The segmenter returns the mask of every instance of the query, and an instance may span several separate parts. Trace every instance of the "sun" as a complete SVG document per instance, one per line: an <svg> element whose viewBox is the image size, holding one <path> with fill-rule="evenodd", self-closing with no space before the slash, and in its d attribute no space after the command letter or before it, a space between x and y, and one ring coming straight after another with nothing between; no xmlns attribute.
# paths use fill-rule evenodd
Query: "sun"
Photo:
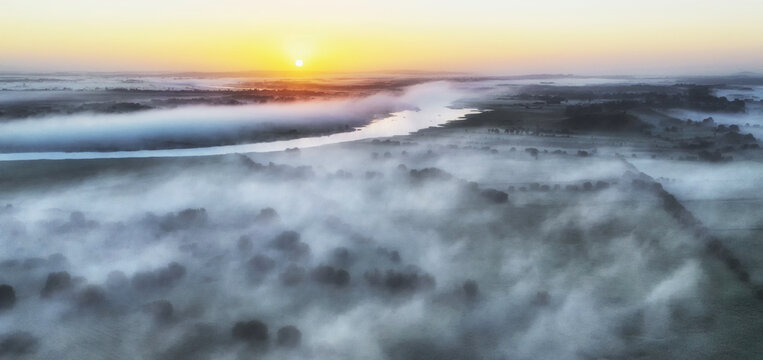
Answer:
<svg viewBox="0 0 763 360"><path fill-rule="evenodd" d="M296 66L298 67L302 67L303 65L303 61L301 59L297 59L295 63Z"/></svg>

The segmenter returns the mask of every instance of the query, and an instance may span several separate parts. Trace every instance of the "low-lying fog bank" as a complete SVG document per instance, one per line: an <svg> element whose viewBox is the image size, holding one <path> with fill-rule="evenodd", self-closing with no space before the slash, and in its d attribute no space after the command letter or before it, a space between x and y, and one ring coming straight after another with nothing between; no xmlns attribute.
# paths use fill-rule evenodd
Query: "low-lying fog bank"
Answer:
<svg viewBox="0 0 763 360"><path fill-rule="evenodd" d="M25 152L125 151L205 147L277 140L352 131L377 119L387 117L390 113L423 108L431 111L449 106L459 95L445 83L439 82L413 86L401 95L383 93L363 98L281 104L270 104L208 107L183 107L175 109L147 111L127 114L105 115L82 114L0 123L0 151L8 153ZM435 114L426 113L426 117L431 120ZM418 130L414 125L407 130ZM370 134L376 137L383 134Z"/></svg>
<svg viewBox="0 0 763 360"><path fill-rule="evenodd" d="M417 359L426 358L674 358L689 354L709 358L731 353L742 359L762 350L748 334L761 330L760 303L751 289L705 248L706 244L678 220L680 215L647 185L651 180L632 171L623 161L570 155L567 178L551 179L557 169L536 166L540 160L525 151L499 153L445 144L371 142L249 157L240 155L182 160L130 160L104 173L94 160L70 165L99 172L83 181L48 179L25 191L23 186L0 196L5 205L0 215L3 242L1 282L13 289L0 316L3 354L33 358L154 358L158 359L261 358ZM500 168L506 180L516 171L526 173L513 185L487 184ZM44 162L30 162L25 167L50 166Z"/></svg>
<svg viewBox="0 0 763 360"><path fill-rule="evenodd" d="M186 108L182 110L173 110L163 116L125 115L124 120L138 120L139 124L129 122L93 126L93 131L89 133L82 131L84 124L57 124L63 119L52 119L46 124L53 128L64 127L68 132L57 132L45 126L38 128L39 123L29 122L15 127L9 124L10 132L5 136L0 135L0 140L12 144L26 141L37 150L58 143L64 143L77 148L88 148L94 146L82 140L84 136L95 142L110 142L108 146L123 149L118 151L28 152L0 153L0 161L34 160L41 159L92 159L202 156L239 153L281 151L379 137L403 135L458 119L477 110L468 108L452 108L453 103L464 93L445 82L434 82L410 87L401 97L382 95L352 101L303 103L287 105L263 105L247 107L243 106L227 108ZM226 141L214 136L222 136L223 132L236 132L241 130L244 122L257 136L250 137L249 142L265 136L296 137L295 139L259 142L231 145L170 149L144 150L129 150L135 147L143 147L149 138L166 140L186 136L196 136L205 137L204 142L197 142L193 145L214 144ZM363 114L351 120L356 128L335 126L337 133L319 136L309 129L327 129L339 119L346 119L354 114ZM236 114L242 118L232 120L227 124L218 117L210 116L215 113ZM187 124L188 114L194 114L191 118L198 120L200 127L208 130L197 129L196 135L186 133L194 128L193 122ZM392 109L410 108L385 115L373 115L379 108ZM283 135L273 135L274 128L294 128ZM125 126L136 129L127 133L123 131ZM27 135L26 139L17 139L20 132ZM276 119L260 125L262 119ZM157 127L164 127L162 131L153 131ZM117 144L111 139L118 139L122 145Z"/></svg>
<svg viewBox="0 0 763 360"><path fill-rule="evenodd" d="M754 359L763 352L763 268L758 263L763 251L755 228L763 224L760 208L719 206L729 199L755 198L761 172L760 151L749 142L725 144L713 138L718 128L668 118L641 107L619 117L598 109L584 122L558 104L538 105L532 94L521 100L521 90L511 88L502 99L490 98L474 105L487 111L414 134L269 153L192 157L0 162L0 313L0 358L57 359L628 359ZM723 149L723 157L690 158L695 152ZM728 219L727 228L744 227L745 234L723 232L722 219ZM684 144L696 138L710 143L702 150Z"/></svg>

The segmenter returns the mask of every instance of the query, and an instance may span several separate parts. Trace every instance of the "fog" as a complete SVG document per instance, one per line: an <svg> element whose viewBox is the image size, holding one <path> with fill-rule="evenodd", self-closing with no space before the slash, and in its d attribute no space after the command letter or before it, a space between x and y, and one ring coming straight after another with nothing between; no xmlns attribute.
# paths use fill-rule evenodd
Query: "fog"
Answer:
<svg viewBox="0 0 763 360"><path fill-rule="evenodd" d="M465 183L474 180L488 181L494 166L544 178L552 169L537 168L529 154L510 155L511 165L499 163L478 152L457 152L430 140L418 145L384 145L371 142L268 155L227 155L188 165L168 163L137 169L134 174L105 175L62 187L3 195L2 234L4 241L2 282L14 286L15 306L0 316L0 333L6 333L4 353L28 352L35 358L144 358L171 359L260 357L265 358L411 359L432 358L670 358L728 347L741 354L761 350L746 339L732 336L738 326L760 326L755 301L734 310L748 319L731 323L717 313L717 302L746 289L709 258L690 230L677 227L654 193L631 189L627 167L618 161L572 160L579 171L560 181L572 182L617 176L617 184L595 191L509 192L508 201L484 191L491 187ZM475 177L450 176L462 168ZM416 171L437 165L445 171ZM66 281L50 274L66 271ZM390 152L374 160L373 152ZM529 207L539 201L547 207Z"/></svg>
<svg viewBox="0 0 763 360"><path fill-rule="evenodd" d="M75 144L91 135L94 142L119 138L111 123L134 143L144 129L184 135L203 127L219 135L243 122L263 123L269 116L281 116L290 124L337 120L345 121L377 112L397 111L393 121L370 123L392 128L345 142L312 143L283 151L221 154L206 156L2 162L0 181L0 281L0 358L65 359L598 359L754 358L763 351L758 335L763 328L763 267L757 264L763 250L757 241L761 222L757 192L763 168L753 159L720 163L675 160L637 134L518 135L476 126L433 127L472 110L445 108L464 94L450 85L438 83L413 87L401 95L384 94L359 100L279 105L181 109L102 117L111 124L101 135L63 132ZM29 136L52 136L54 124L33 129L31 120L15 124ZM73 115L63 127L85 131L88 119ZM430 119L410 127L401 124L418 114ZM746 208L723 205L739 197L748 200ZM744 235L720 236L730 227ZM179 118L190 119L188 131Z"/></svg>
<svg viewBox="0 0 763 360"><path fill-rule="evenodd" d="M683 120L690 119L693 121L701 121L708 118L712 118L715 124L732 125L737 125L743 133L749 133L758 138L763 138L763 107L754 106L748 106L747 112L739 114L732 113L705 112L676 109L665 112L669 115Z"/></svg>
<svg viewBox="0 0 763 360"><path fill-rule="evenodd" d="M73 137L47 128L38 128L35 122L28 121L10 132L6 138L10 145L18 141L16 136L24 131L42 134L29 139L29 145L38 151L57 143L65 143L76 149L87 149L96 146L96 142L106 144L111 148L124 149L116 151L70 151L50 152L30 151L7 153L0 153L0 160L9 161L47 159L89 159L204 156L251 152L265 152L310 147L371 138L404 135L429 127L436 126L461 118L467 114L476 112L477 109L454 107L454 101L464 95L463 89L459 89L446 82L434 82L410 87L400 96L381 95L358 99L328 102L308 102L270 106L287 115L283 123L275 113L269 117L270 121L258 128L257 119L267 106L228 107L223 109L202 107L193 110L203 110L193 116L209 116L206 111L210 109L239 113L246 112L245 126L261 133L271 131L268 127L299 129L314 127L329 128L340 132L327 135L313 136L309 132L296 139L213 146L149 150L131 150L147 142L146 137L163 137L160 132L152 132L154 118L145 114L121 115L124 119L139 119L148 126L127 123L128 127L139 128L139 134L132 139L110 123L95 125L87 128L93 135L93 143L84 142L80 133ZM244 125L230 126L198 118L212 130L198 133L209 145L226 140L219 138L221 131L240 132ZM173 113L171 119L177 125L163 136L165 144L172 146L168 138L190 137L182 116ZM349 121L360 127L350 128L336 125L336 121L359 111L366 112ZM56 119L47 119L53 127L66 127L70 132L82 128L81 124L63 125L56 123ZM370 112L375 106L387 106L387 111L396 111L386 115ZM329 112L337 118L321 119L319 114ZM322 109L321 111L298 113L300 109ZM391 104L409 110L392 110ZM49 142L39 141L45 137L55 139ZM344 107L356 109L356 111L345 111ZM299 136L299 130L295 132L289 136ZM165 110L156 112L178 112ZM92 118L87 118L86 122L92 122ZM185 113L193 112L184 108ZM106 141L113 138L117 141Z"/></svg>
<svg viewBox="0 0 763 360"><path fill-rule="evenodd" d="M256 137L269 133L284 133L349 131L393 112L416 109L415 100L423 100L427 86L412 89L409 93L399 96L381 94L359 99L278 104L269 104L230 106L191 106L165 110L155 110L124 114L80 114L0 123L0 143L6 152L75 151L111 150L116 151L182 147L197 147L207 145L228 145L232 142L252 142L263 139ZM254 138L247 141L247 133Z"/></svg>

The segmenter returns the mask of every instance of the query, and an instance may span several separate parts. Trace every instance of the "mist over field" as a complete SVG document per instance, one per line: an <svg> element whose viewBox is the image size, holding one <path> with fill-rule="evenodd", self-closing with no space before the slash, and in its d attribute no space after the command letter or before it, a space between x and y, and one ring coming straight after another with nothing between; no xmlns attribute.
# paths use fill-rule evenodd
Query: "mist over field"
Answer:
<svg viewBox="0 0 763 360"><path fill-rule="evenodd" d="M403 116L382 123L392 113L421 114L434 121L388 137L359 138L307 148L200 156L46 160L0 161L0 358L57 359L693 359L753 359L763 353L763 284L760 181L763 168L755 125L760 123L759 100L723 100L710 90L676 80L544 78L534 79L451 79L358 96L251 104L191 105L115 113L83 112L15 118L0 122L0 149L6 153L22 152L174 149L174 140L198 147L224 145L233 135L297 128L288 138L318 139L329 134L359 131L377 124L408 130ZM446 109L479 109L451 119ZM0 91L0 98L17 94Z"/></svg>
<svg viewBox="0 0 763 360"><path fill-rule="evenodd" d="M0 0L0 360L676 360L762 360L763 352L763 0L694 1L684 0L403 1L399 0L258 1L145 0Z"/></svg>

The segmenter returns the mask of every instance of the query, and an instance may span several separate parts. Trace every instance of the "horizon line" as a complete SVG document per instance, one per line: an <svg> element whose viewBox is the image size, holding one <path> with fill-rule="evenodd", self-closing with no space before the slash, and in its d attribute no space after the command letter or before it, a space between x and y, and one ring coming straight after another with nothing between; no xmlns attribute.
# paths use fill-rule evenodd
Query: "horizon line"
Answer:
<svg viewBox="0 0 763 360"><path fill-rule="evenodd" d="M410 76L422 75L426 76L469 77L484 79L493 78L497 79L546 78L608 78L612 79L627 78L656 78L699 77L763 77L763 73L751 71L740 71L729 73L714 73L698 74L694 73L674 74L594 74L558 73L551 72L533 73L500 73L490 74L462 71L444 71L401 69L380 70L372 71L315 71L305 72L298 70L250 70L228 71L201 71L143 70L116 70L112 71L88 70L60 70L40 71L18 70L0 70L0 76L15 75L56 75L60 76L85 75L118 76L126 75L175 76L189 77L194 76L213 76L222 77L229 76L233 77L240 76L244 77L251 76L269 76L278 75L286 77L303 78L311 78L328 75L337 76L403 75Z"/></svg>

